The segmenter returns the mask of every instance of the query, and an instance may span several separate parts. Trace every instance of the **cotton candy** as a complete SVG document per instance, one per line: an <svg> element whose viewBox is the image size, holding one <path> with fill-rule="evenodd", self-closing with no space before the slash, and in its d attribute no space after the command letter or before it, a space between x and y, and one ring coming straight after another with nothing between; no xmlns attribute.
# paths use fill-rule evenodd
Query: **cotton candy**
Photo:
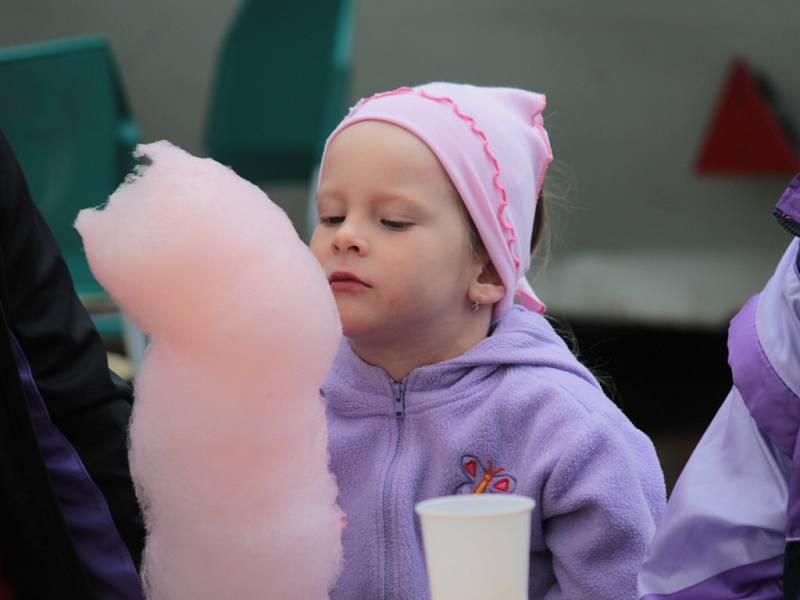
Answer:
<svg viewBox="0 0 800 600"><path fill-rule="evenodd" d="M130 467L148 531L142 570L146 596L151 599L325 599L340 572L342 514L336 505L337 487L329 470L325 410L318 391L333 360L341 333L334 300L323 272L282 211L261 190L213 160L196 158L165 141L137 147L136 156L146 161L111 196L105 209L81 211L75 225L82 238L93 274L150 339L135 382L136 396L130 433Z"/></svg>

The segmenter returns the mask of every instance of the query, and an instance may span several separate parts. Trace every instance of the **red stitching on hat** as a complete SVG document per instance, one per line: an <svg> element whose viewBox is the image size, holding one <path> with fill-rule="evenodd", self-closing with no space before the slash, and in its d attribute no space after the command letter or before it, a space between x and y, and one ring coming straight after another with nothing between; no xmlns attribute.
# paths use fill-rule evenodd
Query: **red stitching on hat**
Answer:
<svg viewBox="0 0 800 600"><path fill-rule="evenodd" d="M457 116L464 120L469 124L472 131L481 139L484 150L494 169L493 183L500 195L500 204L497 211L497 219L505 231L506 240L514 263L517 276L521 265L521 261L514 251L513 243L517 239L513 224L507 220L506 213L508 202L507 191L500 182L501 169L499 162L491 151L488 138L483 130L479 128L474 117L462 111L456 102L448 97L439 97L431 95L424 90L418 90L422 97L435 101L449 104Z"/></svg>
<svg viewBox="0 0 800 600"><path fill-rule="evenodd" d="M552 148L549 141L549 137L544 127L542 116L542 114L546 106L547 99L543 97L543 104L541 110L535 113L531 117L531 125L540 131L541 135L547 149L547 155L546 162L539 175L536 186L536 202L541 192L545 175L553 158Z"/></svg>

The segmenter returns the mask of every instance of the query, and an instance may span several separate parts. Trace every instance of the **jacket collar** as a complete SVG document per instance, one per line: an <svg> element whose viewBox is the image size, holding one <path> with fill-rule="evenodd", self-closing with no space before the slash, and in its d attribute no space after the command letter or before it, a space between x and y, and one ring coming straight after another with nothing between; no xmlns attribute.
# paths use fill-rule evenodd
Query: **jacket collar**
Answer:
<svg viewBox="0 0 800 600"><path fill-rule="evenodd" d="M593 378L577 361L543 316L516 306L502 315L494 324L489 336L460 356L442 362L415 368L399 385L404 395L406 412L414 412L480 394L488 394L492 390L485 381L499 371L513 365L539 365L573 370L576 374L594 382ZM327 401L329 409L335 412L354 415L395 415L395 396L398 392L398 386L384 369L368 364L356 355L347 339L343 338L331 371L321 391Z"/></svg>

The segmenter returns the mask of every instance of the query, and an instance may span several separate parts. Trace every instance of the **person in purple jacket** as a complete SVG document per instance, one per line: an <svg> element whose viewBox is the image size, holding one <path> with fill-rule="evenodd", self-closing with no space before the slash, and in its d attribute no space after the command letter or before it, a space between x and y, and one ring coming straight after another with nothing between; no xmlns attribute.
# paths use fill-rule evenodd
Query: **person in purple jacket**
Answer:
<svg viewBox="0 0 800 600"><path fill-rule="evenodd" d="M542 228L540 195L545 172L552 156L542 118L545 96L517 89L436 83L379 94L360 101L327 140L318 186L318 223L310 243L334 291L345 336L322 392L327 402L331 462L348 522L343 532L344 566L332 599L424 599L428 593L419 522L413 512L417 501L457 493L516 493L536 501L531 527L530 598L624 600L636 598L636 576L666 501L663 476L652 444L604 394L593 375L577 361L543 315L545 308L525 279L532 248Z"/></svg>
<svg viewBox="0 0 800 600"><path fill-rule="evenodd" d="M774 274L762 292L749 300L730 324L728 345L733 387L687 463L673 491L663 520L650 549L638 580L642 600L729 600L733 599L798 600L800 596L800 398L800 242L796 237L789 245ZM794 236L800 236L800 175L793 180L779 202L774 215Z"/></svg>

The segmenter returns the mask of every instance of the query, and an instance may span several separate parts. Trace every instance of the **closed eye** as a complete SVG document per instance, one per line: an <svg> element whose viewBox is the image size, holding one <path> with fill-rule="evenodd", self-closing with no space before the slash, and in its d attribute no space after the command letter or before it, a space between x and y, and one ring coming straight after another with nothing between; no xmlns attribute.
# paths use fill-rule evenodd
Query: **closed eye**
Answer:
<svg viewBox="0 0 800 600"><path fill-rule="evenodd" d="M324 217L320 217L319 220L322 225L330 226L339 224L344 221L344 217L340 216L326 216Z"/></svg>
<svg viewBox="0 0 800 600"><path fill-rule="evenodd" d="M396 231L402 231L407 229L412 226L412 223L403 222L384 219L382 219L381 224L391 230Z"/></svg>

